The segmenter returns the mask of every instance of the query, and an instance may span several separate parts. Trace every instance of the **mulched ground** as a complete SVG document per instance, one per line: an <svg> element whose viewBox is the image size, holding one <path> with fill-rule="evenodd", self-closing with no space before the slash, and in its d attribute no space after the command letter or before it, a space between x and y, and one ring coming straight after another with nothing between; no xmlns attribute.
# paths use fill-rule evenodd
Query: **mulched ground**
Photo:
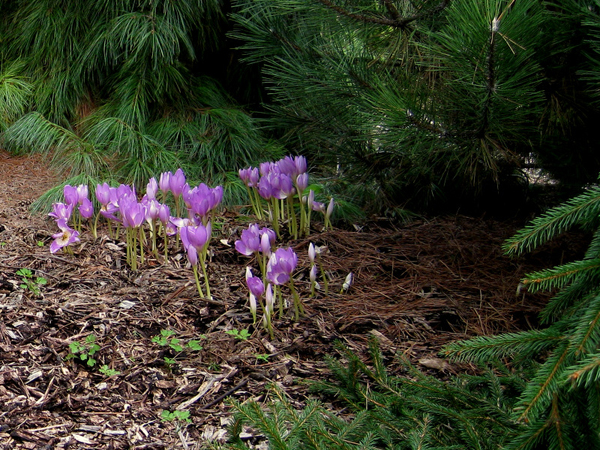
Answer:
<svg viewBox="0 0 600 450"><path fill-rule="evenodd" d="M29 203L57 181L46 170L43 161L0 153L0 447L7 449L195 449L223 439L229 414L228 398L261 400L269 384L279 385L296 405L301 407L308 394L306 381L329 375L324 356L335 354L334 344L337 340L364 355L371 335L379 338L389 362L398 351L429 372L462 370L436 358L443 344L476 335L513 331L531 327L548 296L517 293L518 282L525 273L580 256L586 240L582 234L565 236L526 257L512 260L502 255L501 243L524 224L458 216L417 220L403 227L372 222L355 231L339 230L312 234L309 239L287 242L301 255L296 280L308 315L296 323L288 319L276 320L275 338L271 341L262 328L253 328L243 274L250 260L237 254L232 245L248 222L233 211L223 211L221 227L213 241L209 273L214 302L200 301L184 254L171 252L169 262L149 258L135 274L125 264L124 244L102 232L97 240L84 232L81 244L73 246L74 254L50 254L48 246L56 229L50 218L29 215ZM329 295L320 292L312 299L309 295L307 248L310 241L329 248L322 258L331 278ZM83 343L92 336L100 349L93 355L97 362L91 368L78 358L69 358L73 342ZM178 351L152 340L164 330L171 330L182 343L197 339L203 349ZM23 287L17 271L25 267L46 280L38 295ZM190 423L163 420L163 411L190 411ZM339 293L345 277L352 270L356 281L348 292ZM237 339L225 331L249 329L250 339Z"/></svg>

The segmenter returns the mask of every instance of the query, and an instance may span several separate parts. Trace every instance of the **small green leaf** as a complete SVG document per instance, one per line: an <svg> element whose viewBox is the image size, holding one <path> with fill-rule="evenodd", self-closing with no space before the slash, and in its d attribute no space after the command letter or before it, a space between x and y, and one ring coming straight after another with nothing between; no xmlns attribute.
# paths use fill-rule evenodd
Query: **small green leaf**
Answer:
<svg viewBox="0 0 600 450"><path fill-rule="evenodd" d="M194 351L199 351L203 349L203 346L200 345L198 340L190 340L187 344L188 348L189 348Z"/></svg>

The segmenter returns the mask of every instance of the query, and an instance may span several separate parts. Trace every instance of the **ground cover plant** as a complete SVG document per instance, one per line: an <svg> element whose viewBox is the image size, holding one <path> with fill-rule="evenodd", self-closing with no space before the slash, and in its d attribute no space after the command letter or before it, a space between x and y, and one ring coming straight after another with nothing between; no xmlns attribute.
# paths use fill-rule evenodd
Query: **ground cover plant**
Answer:
<svg viewBox="0 0 600 450"><path fill-rule="evenodd" d="M232 408L227 400L270 402L269 386L276 383L295 410L302 410L311 396L304 380L334 380L324 358L337 353L334 343L339 339L363 360L368 362L370 336L377 336L387 369L395 375L406 369L393 356L400 352L427 374L440 376L470 367L435 362L443 344L471 336L523 329L536 324L537 313L548 296L523 292L515 298L515 289L523 275L562 257L574 259L581 239L576 236L558 242L516 262L501 255L501 245L519 226L462 217L417 220L400 228L366 223L361 230L334 229L323 232L319 220L309 236L286 242L300 256L293 276L306 313L296 322L290 309L282 320L275 314L273 339L249 311L249 291L244 277L251 258L236 251L235 243L249 227L237 210L222 210L216 218L208 269L212 298L200 298L184 247L170 253L166 263L162 253L153 256L149 239L145 261L134 272L128 264L125 234L119 239L111 239L107 221L99 221L97 239L90 230L93 221L83 222L80 241L70 246L74 254L49 251L57 231L55 218L29 214L31 200L57 181L35 157L13 157L3 154L0 169L11 183L0 183L0 237L2 254L0 296L3 318L0 329L2 354L0 398L3 416L0 443L13 448L73 447L122 448L202 448L210 442L224 442ZM326 297L320 273L321 288L311 297L311 261L308 256L311 243L322 251L315 254L316 266L320 258L330 286ZM84 343L88 336L95 335L94 367L77 358L67 359L73 342ZM48 281L37 296L22 287L17 271L24 268ZM349 420L340 404L324 398L325 407L344 421ZM259 432L243 427L242 438L247 442L260 442ZM163 418L163 412L189 411L189 421L172 416ZM349 272L355 273L350 290L341 289ZM247 340L234 337L235 331L249 330ZM199 341L200 350L188 347L191 341ZM257 263L252 273L260 274Z"/></svg>

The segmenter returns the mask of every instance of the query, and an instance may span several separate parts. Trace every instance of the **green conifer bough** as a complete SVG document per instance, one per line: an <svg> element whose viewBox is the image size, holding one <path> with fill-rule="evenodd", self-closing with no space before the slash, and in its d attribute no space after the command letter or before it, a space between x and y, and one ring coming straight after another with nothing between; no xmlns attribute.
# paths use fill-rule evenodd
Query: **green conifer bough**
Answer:
<svg viewBox="0 0 600 450"><path fill-rule="evenodd" d="M255 120L233 101L219 81L206 75L215 72L209 55L218 51L228 52L224 31L226 20L223 3L217 0L17 0L0 2L0 130L3 147L16 152L33 151L46 155L60 172L71 179L110 179L144 185L151 176L182 166L190 178L213 183L226 181L225 174L268 156L269 146L258 130Z"/></svg>
<svg viewBox="0 0 600 450"><path fill-rule="evenodd" d="M529 291L560 289L542 312L543 329L490 337L486 336L448 345L445 354L461 361L488 363L502 359L510 362L516 371L533 363L534 374L526 379L527 383L514 409L514 418L524 425L523 431L504 448L511 449L567 449L600 448L600 219L600 188L596 186L588 189L582 194L540 216L506 243L505 250L511 254L519 254L534 248L572 227L579 226L594 232L591 242L583 260L528 274L522 283Z"/></svg>
<svg viewBox="0 0 600 450"><path fill-rule="evenodd" d="M576 71L590 67L585 57L583 1L568 0L557 6L538 0L379 0L234 0L234 19L238 26L232 35L239 39L247 62L260 65L270 97L268 124L283 134L287 144L330 166L337 177L352 184L362 179L361 191L375 193L380 201L398 205L413 199L413 207L431 201L457 205L507 186L517 187L526 179L519 168L534 155L556 175L592 182L600 166L595 145L590 141L593 131L576 125L599 115L596 107L592 105L582 74ZM572 164L567 170L560 163L561 159Z"/></svg>

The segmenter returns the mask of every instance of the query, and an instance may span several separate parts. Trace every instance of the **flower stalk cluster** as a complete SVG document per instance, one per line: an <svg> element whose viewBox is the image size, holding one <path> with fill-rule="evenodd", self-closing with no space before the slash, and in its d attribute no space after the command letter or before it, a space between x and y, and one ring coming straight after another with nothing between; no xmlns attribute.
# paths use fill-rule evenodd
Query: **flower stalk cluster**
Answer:
<svg viewBox="0 0 600 450"><path fill-rule="evenodd" d="M282 287L287 286L293 299L294 320L299 320L300 316L304 315L304 308L294 284L293 274L298 262L298 256L292 248L280 248L271 250L277 236L274 230L265 227L261 228L256 224L251 224L247 229L242 231L240 239L235 242L235 249L244 256L255 256L260 268L261 276L254 276L249 266L246 271L246 280L250 296L249 300L251 313L256 324L257 318L257 309L259 303L263 312L263 324L272 336L272 320L276 302L280 317L284 317L286 304L283 297Z"/></svg>
<svg viewBox="0 0 600 450"><path fill-rule="evenodd" d="M93 234L97 238L97 227L100 216L108 221L109 232L112 238L118 239L121 228L125 230L125 237L127 252L127 261L132 270L136 271L139 263L144 264L145 254L148 250L158 258L158 238L162 236L164 244L164 260L168 261L169 238L179 237L194 273L199 294L204 297L199 278L199 269L205 278L206 298L211 298L206 266L206 259L211 236L211 215L223 198L223 190L221 186L210 188L203 183L195 187L190 187L181 168L174 173L168 172L161 174L159 182L154 178L150 179L144 195L140 198L134 187L122 184L116 188L105 183L96 185L95 195L100 207L95 219L91 223ZM78 241L81 228L81 219L92 219L94 212L93 205L88 196L88 187L84 185L74 187L67 185L64 190L65 203L54 203L50 216L56 219L61 232L53 235L54 240L50 248L53 253L59 250L70 251L68 245ZM173 217L167 200L172 200L179 215ZM76 206L80 216L74 219L72 214ZM74 221L75 230L69 226L70 219ZM156 198L160 191L161 201Z"/></svg>
<svg viewBox="0 0 600 450"><path fill-rule="evenodd" d="M302 156L287 156L276 162L263 162L258 168L250 167L239 170L239 175L246 187L254 213L259 220L269 219L276 234L280 237L280 222L287 224L288 231L295 240L300 236L308 236L310 232L311 211L321 212L324 217L324 229L331 228L331 217L335 202L331 198L328 205L316 201L314 191L309 188L309 178L306 158Z"/></svg>

